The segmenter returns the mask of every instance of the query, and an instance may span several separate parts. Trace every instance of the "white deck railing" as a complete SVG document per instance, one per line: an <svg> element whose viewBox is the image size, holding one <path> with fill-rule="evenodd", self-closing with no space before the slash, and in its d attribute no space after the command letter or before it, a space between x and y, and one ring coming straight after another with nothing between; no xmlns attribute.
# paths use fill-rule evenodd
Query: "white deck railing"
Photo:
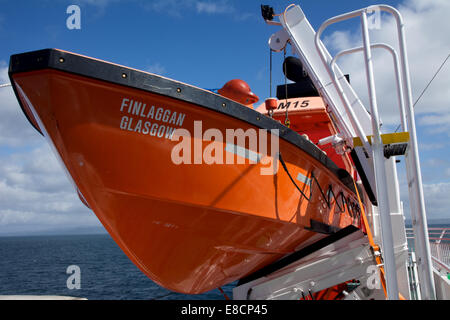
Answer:
<svg viewBox="0 0 450 320"><path fill-rule="evenodd" d="M430 227L429 232L430 248L433 268L443 277L448 279L448 275L450 274L450 228L444 227ZM407 236L410 254L408 264L408 268L410 279L410 290L412 299L420 299L420 294L418 288L418 277L415 271L417 267L417 262L415 261L414 248L414 234L412 228L406 228L406 232Z"/></svg>
<svg viewBox="0 0 450 320"><path fill-rule="evenodd" d="M450 228L444 227L429 227L429 235L431 254L433 258L433 265L436 269L439 264L435 261L437 260L445 265L438 268L446 268L447 272L450 272ZM408 239L414 240L414 236L412 228L406 228L407 238ZM410 246L410 251L412 249Z"/></svg>

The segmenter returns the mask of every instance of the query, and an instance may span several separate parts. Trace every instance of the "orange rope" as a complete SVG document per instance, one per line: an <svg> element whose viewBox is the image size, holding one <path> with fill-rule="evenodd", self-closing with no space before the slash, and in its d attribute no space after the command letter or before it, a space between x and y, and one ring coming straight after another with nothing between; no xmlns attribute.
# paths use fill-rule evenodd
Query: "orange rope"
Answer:
<svg viewBox="0 0 450 320"><path fill-rule="evenodd" d="M355 189L358 199L361 210L361 213L364 226L369 242L373 250L373 252L378 251L379 251L379 247L375 243L373 239L372 231L371 231L361 200L355 180L353 180ZM384 293L387 299L387 294L385 281L384 270L383 266L380 266L380 278ZM380 256L375 257L377 265L381 265L382 263Z"/></svg>
<svg viewBox="0 0 450 320"><path fill-rule="evenodd" d="M373 236L370 228L368 222L360 197L355 181L356 180L353 180L360 207L361 209L364 226L365 227L369 242L374 252L379 250L379 246L374 243ZM387 299L387 293L385 279L385 274L384 267L380 266L380 273L381 285L382 283L384 293ZM378 265L379 265L383 264L382 263L380 256L376 256L375 258ZM402 300L406 300L400 292L399 295L399 299Z"/></svg>
<svg viewBox="0 0 450 320"><path fill-rule="evenodd" d="M227 295L220 286L219 288L218 286L219 291L223 294L226 300L230 300L230 299Z"/></svg>

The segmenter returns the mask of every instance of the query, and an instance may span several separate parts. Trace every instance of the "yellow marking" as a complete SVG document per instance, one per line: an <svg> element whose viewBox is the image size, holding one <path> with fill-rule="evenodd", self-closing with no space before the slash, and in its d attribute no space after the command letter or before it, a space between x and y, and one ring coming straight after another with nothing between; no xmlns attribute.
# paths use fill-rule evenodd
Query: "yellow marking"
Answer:
<svg viewBox="0 0 450 320"><path fill-rule="evenodd" d="M397 133L381 134L381 138L384 145L399 143L404 143L409 141L410 135L409 137L409 132L401 132ZM361 147L364 145L359 137L354 137L353 139L353 143L354 147ZM367 136L368 141L371 145L372 144L372 140L371 142L373 136Z"/></svg>

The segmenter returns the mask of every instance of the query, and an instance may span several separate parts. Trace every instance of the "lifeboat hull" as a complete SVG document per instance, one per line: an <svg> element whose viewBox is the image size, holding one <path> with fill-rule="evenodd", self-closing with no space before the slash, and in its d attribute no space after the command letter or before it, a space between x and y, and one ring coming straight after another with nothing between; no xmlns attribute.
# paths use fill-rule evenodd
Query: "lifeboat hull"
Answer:
<svg viewBox="0 0 450 320"><path fill-rule="evenodd" d="M312 143L275 121L251 109L208 91L155 75L55 49L51 49L11 56L10 78L23 111L33 126L48 139L76 187L83 202L89 206L118 245L140 270L159 285L174 291L191 294L201 293L242 278L279 259L349 225L360 226L359 208L351 176L339 168ZM266 153L248 144L244 146L224 140L229 129L256 132L258 139L268 130L278 130L278 135L268 134ZM271 174L261 174L271 160L275 171ZM187 136L178 134L182 128L193 136L181 144ZM215 130L215 140L204 135L210 129ZM270 148L272 141L278 142L279 154ZM220 162L212 149L223 155L224 163ZM205 154L215 157L216 162L206 159ZM218 138L217 131L223 135L223 142ZM232 163L226 163L227 156L233 159ZM187 148L180 150L190 144L190 156Z"/></svg>

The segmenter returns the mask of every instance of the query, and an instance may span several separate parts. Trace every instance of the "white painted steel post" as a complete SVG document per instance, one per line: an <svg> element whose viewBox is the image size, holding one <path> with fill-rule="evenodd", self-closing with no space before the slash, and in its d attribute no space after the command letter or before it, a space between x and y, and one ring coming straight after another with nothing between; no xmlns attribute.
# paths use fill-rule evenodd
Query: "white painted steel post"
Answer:
<svg viewBox="0 0 450 320"><path fill-rule="evenodd" d="M411 214L413 218L413 225L415 236L415 243L417 245L419 275L421 283L422 295L423 299L436 300L436 295L432 268L431 253L429 239L422 180L415 122L414 115L414 107L412 97L412 92L410 82L410 76L403 20L398 10L390 6L380 4L379 9L391 13L396 19L398 33L401 64L402 68L403 88L404 89L408 130L410 134L409 152L406 156L406 161L408 180L410 191L409 195L410 199Z"/></svg>
<svg viewBox="0 0 450 320"><path fill-rule="evenodd" d="M405 132L408 128L410 135L409 151L405 158L408 181L408 185L412 216L419 273L421 282L422 296L426 299L435 299L436 295L434 285L428 231L418 150L411 91L409 69L406 50L406 42L404 34L404 25L400 14L395 8L385 5L376 5L337 16L324 22L315 35L315 46L324 65L328 66L327 70L347 114L354 131L361 139L366 150L373 152L376 171L378 173L376 179L377 185L386 186L386 174L384 166L384 152L379 130L379 125L374 119L378 120L378 116L374 86L370 44L367 23L367 12L377 9L390 13L395 17L397 24L400 52L401 71L403 95L400 91L399 103L401 108L401 122ZM322 32L328 25L359 16L364 26L363 28L364 51L365 55L372 115L372 124L374 131L374 146L377 145L377 151L373 150L350 107L348 100L340 87L339 81L329 65L328 57L319 39ZM386 205L386 189L378 195L380 218L389 224L389 228L381 221L383 232L383 245L388 252L391 248L385 245L386 241L392 245L392 229L390 223L390 219L386 219L385 215L388 210L381 208ZM394 260L389 258L390 254L385 251L386 273L394 276L396 272L389 272L389 266ZM290 32L285 20L284 28ZM406 109L403 113L403 100L406 105ZM284 18L291 5L285 10ZM295 37L291 34L290 35L296 44ZM345 132L347 133L347 126L343 126ZM396 65L396 77L399 73ZM294 20L295 24L302 20ZM387 291L395 291L394 287ZM318 83L323 86L327 85Z"/></svg>
<svg viewBox="0 0 450 320"><path fill-rule="evenodd" d="M361 18L365 60L367 80L368 84L372 119L373 139L372 149L373 153L377 188L377 197L380 217L382 242L386 284L387 289L388 299L393 300L398 300L398 289L392 231L389 207L389 197L387 187L387 181L384 156L384 149L380 133L379 118L373 74L373 66L372 62L370 41L367 23L367 15L364 10L361 14Z"/></svg>
<svg viewBox="0 0 450 320"><path fill-rule="evenodd" d="M372 147L368 141L366 134L360 124L352 108L350 107L351 105L344 93L342 87L339 82L339 79L336 78L336 75L331 66L327 68L327 71L337 89L339 96L343 103L344 108L348 115L352 126L358 136L361 140L367 152L371 152ZM360 10L338 16L334 18L329 19L322 24L319 28L315 36L315 45L321 59L324 65L328 65L322 44L320 38L323 32L328 26L337 22L345 20L354 17L358 16L360 14Z"/></svg>

